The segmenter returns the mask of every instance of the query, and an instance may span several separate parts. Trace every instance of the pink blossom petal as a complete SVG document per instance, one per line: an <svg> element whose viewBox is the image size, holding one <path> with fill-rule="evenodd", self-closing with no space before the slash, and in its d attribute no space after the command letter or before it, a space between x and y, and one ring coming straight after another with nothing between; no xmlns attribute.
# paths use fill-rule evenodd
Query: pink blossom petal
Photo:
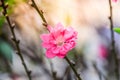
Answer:
<svg viewBox="0 0 120 80"><path fill-rule="evenodd" d="M43 47L48 49L54 46L53 44L43 42L42 45Z"/></svg>
<svg viewBox="0 0 120 80"><path fill-rule="evenodd" d="M52 53L57 54L59 53L60 49L60 47L53 47L51 48L52 52Z"/></svg>
<svg viewBox="0 0 120 80"><path fill-rule="evenodd" d="M66 40L70 40L71 39L75 40L77 35L77 32L73 31L73 28L69 28L65 30L64 37Z"/></svg>
<svg viewBox="0 0 120 80"><path fill-rule="evenodd" d="M71 48L71 45L69 44L65 44L64 47L67 51L68 50Z"/></svg>
<svg viewBox="0 0 120 80"><path fill-rule="evenodd" d="M47 27L49 31L49 32L53 32L54 30L54 28L49 25Z"/></svg>
<svg viewBox="0 0 120 80"><path fill-rule="evenodd" d="M53 32L52 33L54 36L56 38L60 36L63 36L64 28L60 23L59 24L58 23L56 27L55 27Z"/></svg>
<svg viewBox="0 0 120 80"><path fill-rule="evenodd" d="M53 33L52 34L55 40L56 39L60 36L61 36L61 32L59 31L57 31Z"/></svg>
<svg viewBox="0 0 120 80"><path fill-rule="evenodd" d="M119 0L112 0L113 2L117 2Z"/></svg>
<svg viewBox="0 0 120 80"><path fill-rule="evenodd" d="M67 54L68 50L63 47L60 49L60 54L65 55Z"/></svg>
<svg viewBox="0 0 120 80"><path fill-rule="evenodd" d="M101 54L99 54L101 58L106 58L108 55L106 47L104 45L100 45L99 49L99 53Z"/></svg>
<svg viewBox="0 0 120 80"><path fill-rule="evenodd" d="M57 54L57 55L59 58L63 58L67 55L60 54Z"/></svg>
<svg viewBox="0 0 120 80"><path fill-rule="evenodd" d="M69 42L71 43L66 43L64 46L64 47L66 50L70 50L75 47L75 42Z"/></svg>
<svg viewBox="0 0 120 80"><path fill-rule="evenodd" d="M46 56L49 58L53 58L57 55L55 53L54 55L50 49L49 48L46 52Z"/></svg>
<svg viewBox="0 0 120 80"><path fill-rule="evenodd" d="M41 41L48 42L49 40L50 35L48 34L43 34L39 37L43 40Z"/></svg>
<svg viewBox="0 0 120 80"><path fill-rule="evenodd" d="M59 23L55 26L55 30L64 30L64 26L60 23Z"/></svg>
<svg viewBox="0 0 120 80"><path fill-rule="evenodd" d="M74 41L70 42L71 46L71 48L74 48L76 44L76 42L72 42Z"/></svg>

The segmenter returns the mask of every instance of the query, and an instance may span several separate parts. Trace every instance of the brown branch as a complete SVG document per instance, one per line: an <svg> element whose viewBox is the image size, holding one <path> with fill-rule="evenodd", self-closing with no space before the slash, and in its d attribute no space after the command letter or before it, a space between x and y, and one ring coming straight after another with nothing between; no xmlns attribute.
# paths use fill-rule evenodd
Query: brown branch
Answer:
<svg viewBox="0 0 120 80"><path fill-rule="evenodd" d="M21 53L21 51L19 45L20 41L18 40L17 39L14 31L15 25L13 23L12 25L8 16L7 9L8 5L5 5L5 4L4 0L1 0L2 5L1 5L3 9L3 15L5 16L9 26L10 30L12 34L12 39L14 42L16 46L17 51L16 52L19 56L22 62L23 67L24 67L26 72L29 79L30 80L32 80L31 75L31 71L28 70L27 65L26 65L23 57Z"/></svg>
<svg viewBox="0 0 120 80"><path fill-rule="evenodd" d="M117 54L115 50L115 42L114 37L113 24L113 11L112 13L113 9L112 11L112 5L111 0L109 0L109 5L110 13L110 17L109 18L110 22L111 36L111 47L112 47L111 51L115 60L115 72L117 80L119 80L119 64Z"/></svg>
<svg viewBox="0 0 120 80"><path fill-rule="evenodd" d="M50 61L52 60L47 60L49 61L52 74L53 80L58 80L56 74L58 72L54 71L52 62Z"/></svg>
<svg viewBox="0 0 120 80"><path fill-rule="evenodd" d="M47 23L47 22L43 14L43 11L41 9L40 11L36 4L34 0L30 0L32 1L33 8L34 7L39 14L43 21L46 27Z"/></svg>
<svg viewBox="0 0 120 80"><path fill-rule="evenodd" d="M78 79L78 80L82 80L80 76L81 75L77 73L77 72L70 61L66 56L65 59L68 63L72 69Z"/></svg>

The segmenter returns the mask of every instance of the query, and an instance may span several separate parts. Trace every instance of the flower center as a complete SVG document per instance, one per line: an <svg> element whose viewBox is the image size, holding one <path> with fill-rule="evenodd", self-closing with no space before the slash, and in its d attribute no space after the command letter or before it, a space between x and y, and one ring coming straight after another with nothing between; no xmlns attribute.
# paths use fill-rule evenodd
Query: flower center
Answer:
<svg viewBox="0 0 120 80"><path fill-rule="evenodd" d="M63 37L58 37L56 41L56 43L58 46L62 46L64 43L64 41Z"/></svg>
<svg viewBox="0 0 120 80"><path fill-rule="evenodd" d="M64 42L62 41L58 41L57 44L58 46L62 46Z"/></svg>

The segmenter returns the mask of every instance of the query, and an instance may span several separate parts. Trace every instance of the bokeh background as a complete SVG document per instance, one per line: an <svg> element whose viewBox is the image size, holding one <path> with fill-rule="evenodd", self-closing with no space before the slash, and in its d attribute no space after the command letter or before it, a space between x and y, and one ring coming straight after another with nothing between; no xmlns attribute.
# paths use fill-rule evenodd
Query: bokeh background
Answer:
<svg viewBox="0 0 120 80"><path fill-rule="evenodd" d="M116 80L115 75L114 68L115 70L115 64L113 55L111 52L111 45L110 24L109 18L110 14L109 5L109 0L34 0L38 6L39 10L42 10L46 19L49 24L50 25L54 27L57 23L61 23L66 27L73 27L78 33L78 37L76 47L71 51L67 55L72 62L75 63L75 68L77 69L78 73L80 73L83 80ZM45 49L41 46L41 42L40 35L47 32L46 28L42 25L42 19L32 5L32 4L31 0L5 0L9 5L8 10L8 14L11 20L11 23L15 23L16 27L15 28L15 33L17 37L20 41L20 47L26 63L28 67L32 72L32 76L33 80L53 80L53 74L56 78L56 80L76 80L74 73L72 71L67 63L64 59L60 59L56 57L52 59L50 59L46 58L45 53ZM15 48L14 44L11 39L11 33L8 26L9 26L2 15L2 10L0 7L0 80L27 80L28 78L22 65L21 61L19 57L15 52ZM113 12L113 21L114 27L120 27L120 1L118 0L118 2L112 2ZM115 36L115 49L117 53L118 61L119 63L120 53L120 35L114 32Z"/></svg>

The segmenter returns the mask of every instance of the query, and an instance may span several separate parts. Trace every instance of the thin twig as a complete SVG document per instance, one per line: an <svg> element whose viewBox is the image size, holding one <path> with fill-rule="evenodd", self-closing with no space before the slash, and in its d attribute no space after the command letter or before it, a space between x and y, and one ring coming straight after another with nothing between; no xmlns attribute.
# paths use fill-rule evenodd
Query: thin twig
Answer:
<svg viewBox="0 0 120 80"><path fill-rule="evenodd" d="M50 64L50 66L52 74L53 80L57 80L56 72L53 70L53 65L51 61L52 60L48 60L48 61Z"/></svg>
<svg viewBox="0 0 120 80"><path fill-rule="evenodd" d="M32 80L31 76L31 72L32 71L28 70L27 65L26 65L23 57L21 53L21 51L19 45L20 41L18 40L17 39L14 31L15 25L11 24L10 20L7 13L7 9L8 5L5 5L5 4L4 0L1 0L3 10L3 14L6 18L7 21L9 25L9 27L11 31L12 35L12 39L14 42L16 46L17 52L16 52L19 56L22 62L23 66L24 67L26 72L29 79L30 80Z"/></svg>
<svg viewBox="0 0 120 80"><path fill-rule="evenodd" d="M68 63L72 69L78 79L78 80L82 80L80 76L81 75L77 73L77 72L70 61L66 56L65 59Z"/></svg>
<svg viewBox="0 0 120 80"><path fill-rule="evenodd" d="M99 78L99 80L102 80L102 74L101 73L98 69L95 62L94 64L93 62L93 66L97 73Z"/></svg>
<svg viewBox="0 0 120 80"><path fill-rule="evenodd" d="M34 0L31 0L35 9L36 9L42 19L45 25L46 23L47 25L47 22L43 14L43 11L41 9L40 11L36 4Z"/></svg>
<svg viewBox="0 0 120 80"><path fill-rule="evenodd" d="M115 68L115 72L117 80L119 80L119 64L116 51L115 50L115 42L114 37L113 24L113 19L112 6L111 0L109 0L109 5L110 13L110 17L109 18L110 22L111 36L111 41L112 39L111 44L112 49L111 49L113 56L115 60L115 65L116 63Z"/></svg>
<svg viewBox="0 0 120 80"><path fill-rule="evenodd" d="M70 67L68 66L65 71L63 76L61 80L65 80L65 77L66 75L68 80L68 76L70 71ZM69 76L69 78L70 78L70 77Z"/></svg>

